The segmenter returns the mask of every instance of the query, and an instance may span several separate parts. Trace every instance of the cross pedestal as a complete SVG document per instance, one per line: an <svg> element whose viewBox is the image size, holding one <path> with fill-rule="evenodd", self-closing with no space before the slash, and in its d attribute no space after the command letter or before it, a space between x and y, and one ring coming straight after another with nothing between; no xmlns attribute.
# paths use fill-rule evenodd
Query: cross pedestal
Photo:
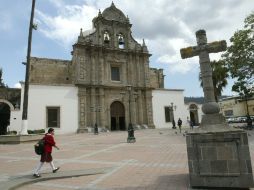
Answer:
<svg viewBox="0 0 254 190"><path fill-rule="evenodd" d="M205 30L200 30L196 32L197 46L188 47L180 50L182 59L199 56L199 60L201 72L205 102L202 106L202 110L204 114L202 118L200 128L189 132L186 136L190 182L190 186L195 187L216 187L239 188L245 188L254 187L251 162L249 150L247 133L245 131L231 127L227 124L224 117L220 112L219 106L215 100L212 76L212 69L210 64L209 53L216 53L226 50L226 40L207 43L206 33Z"/></svg>

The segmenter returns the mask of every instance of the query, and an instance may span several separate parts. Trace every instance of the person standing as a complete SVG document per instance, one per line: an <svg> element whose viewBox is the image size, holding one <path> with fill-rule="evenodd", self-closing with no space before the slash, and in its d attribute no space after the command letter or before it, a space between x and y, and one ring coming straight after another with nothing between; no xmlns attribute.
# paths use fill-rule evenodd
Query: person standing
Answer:
<svg viewBox="0 0 254 190"><path fill-rule="evenodd" d="M182 120L179 118L177 123L179 128L181 134L181 132Z"/></svg>
<svg viewBox="0 0 254 190"><path fill-rule="evenodd" d="M190 121L189 117L187 117L187 123L190 127L191 130L191 119Z"/></svg>
<svg viewBox="0 0 254 190"><path fill-rule="evenodd" d="M52 172L55 173L61 168L59 167L55 167L53 161L52 154L51 156L52 151L52 147L54 147L59 150L59 148L56 144L54 138L54 130L53 128L49 128L48 131L43 138L44 142L44 150L41 156L40 162L36 168L34 173L33 176L36 177L40 177L40 173L39 175L40 170L45 162L49 163L52 169Z"/></svg>
<svg viewBox="0 0 254 190"><path fill-rule="evenodd" d="M194 124L194 123L191 119L190 122L190 126L191 130L193 130Z"/></svg>

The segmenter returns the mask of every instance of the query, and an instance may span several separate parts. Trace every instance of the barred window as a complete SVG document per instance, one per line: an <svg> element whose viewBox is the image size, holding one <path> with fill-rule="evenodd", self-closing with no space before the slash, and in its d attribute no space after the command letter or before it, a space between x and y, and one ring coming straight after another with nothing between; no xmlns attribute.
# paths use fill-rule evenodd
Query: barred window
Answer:
<svg viewBox="0 0 254 190"><path fill-rule="evenodd" d="M224 113L225 116L233 116L233 110L225 110Z"/></svg>
<svg viewBox="0 0 254 190"><path fill-rule="evenodd" d="M164 107L165 113L165 122L171 122L172 121L172 117L171 119L172 116L172 112L171 114L172 110L170 107Z"/></svg>
<svg viewBox="0 0 254 190"><path fill-rule="evenodd" d="M47 116L47 127L50 128L50 127L53 128L60 128L60 107L47 107L46 110L47 114L46 112Z"/></svg>
<svg viewBox="0 0 254 190"><path fill-rule="evenodd" d="M116 81L120 81L120 71L119 67L111 67L111 80Z"/></svg>

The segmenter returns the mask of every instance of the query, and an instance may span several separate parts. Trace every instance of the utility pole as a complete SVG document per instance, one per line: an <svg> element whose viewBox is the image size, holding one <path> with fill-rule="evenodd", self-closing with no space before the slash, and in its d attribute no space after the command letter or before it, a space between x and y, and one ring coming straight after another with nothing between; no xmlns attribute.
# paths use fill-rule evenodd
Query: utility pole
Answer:
<svg viewBox="0 0 254 190"><path fill-rule="evenodd" d="M31 48L32 38L32 30L35 29L36 29L36 27L33 23L34 14L35 4L35 0L32 0L32 5L30 21L29 30L28 40L27 57L26 67L25 80L24 92L23 105L22 118L22 122L21 135L25 135L29 133L27 133L28 125L28 121L27 123L28 117L27 118L28 109L28 99L29 83L29 79L30 61Z"/></svg>

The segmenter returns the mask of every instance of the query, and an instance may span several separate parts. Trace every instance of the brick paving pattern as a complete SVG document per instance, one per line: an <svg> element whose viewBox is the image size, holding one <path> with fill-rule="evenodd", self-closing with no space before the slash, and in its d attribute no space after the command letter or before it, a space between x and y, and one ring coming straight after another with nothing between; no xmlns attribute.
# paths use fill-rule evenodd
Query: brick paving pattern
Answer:
<svg viewBox="0 0 254 190"><path fill-rule="evenodd" d="M56 140L60 150L53 150L53 154L55 165L61 167L60 172L75 170L81 170L105 168L112 168L103 174L99 174L77 177L61 179L55 179L36 183L20 187L19 190L101 190L185 190L190 189L188 178L188 167L185 137L176 130L168 129L149 129L135 131L136 143L126 143L127 137L127 132L117 132L101 133L95 136L91 133L56 136ZM35 155L33 148L34 143L25 143L17 145L0 145L0 182L5 182L11 179L12 176L32 175L33 171L39 160L39 156ZM252 161L252 165L254 162L254 131L248 131L249 135L249 142ZM43 165L42 176L52 172L49 165Z"/></svg>

